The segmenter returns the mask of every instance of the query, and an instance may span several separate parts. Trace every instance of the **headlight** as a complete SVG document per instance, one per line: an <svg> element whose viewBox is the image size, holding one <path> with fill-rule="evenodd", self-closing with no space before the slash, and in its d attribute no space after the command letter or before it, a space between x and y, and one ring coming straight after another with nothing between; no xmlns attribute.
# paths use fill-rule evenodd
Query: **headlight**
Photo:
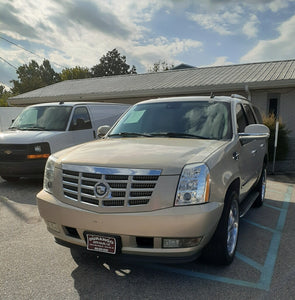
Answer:
<svg viewBox="0 0 295 300"><path fill-rule="evenodd" d="M44 143L32 144L28 146L28 150L27 159L47 159L50 155L50 147L48 142Z"/></svg>
<svg viewBox="0 0 295 300"><path fill-rule="evenodd" d="M52 194L52 190L54 178L54 168L57 158L52 155L48 158L48 159L46 163L44 174L43 189L48 192Z"/></svg>
<svg viewBox="0 0 295 300"><path fill-rule="evenodd" d="M176 206L185 205L189 205L200 204L208 202L209 198L210 182L210 176L208 167L204 164L193 164L189 165L186 165L183 170L180 178L176 195L175 204Z"/></svg>

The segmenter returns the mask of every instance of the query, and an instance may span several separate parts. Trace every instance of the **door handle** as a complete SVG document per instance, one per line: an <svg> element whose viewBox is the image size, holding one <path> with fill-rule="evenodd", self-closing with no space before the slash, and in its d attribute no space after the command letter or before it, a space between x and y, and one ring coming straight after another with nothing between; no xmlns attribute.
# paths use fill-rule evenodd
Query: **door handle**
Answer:
<svg viewBox="0 0 295 300"><path fill-rule="evenodd" d="M255 149L251 151L251 154L254 155L257 153L257 150Z"/></svg>

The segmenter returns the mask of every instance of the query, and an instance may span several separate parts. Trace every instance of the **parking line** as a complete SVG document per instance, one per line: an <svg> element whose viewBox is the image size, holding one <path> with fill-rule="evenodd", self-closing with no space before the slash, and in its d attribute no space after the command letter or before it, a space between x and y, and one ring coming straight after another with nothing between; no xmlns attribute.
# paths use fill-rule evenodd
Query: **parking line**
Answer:
<svg viewBox="0 0 295 300"><path fill-rule="evenodd" d="M237 251L236 253L236 257L241 260L247 264L260 271L261 272L263 271L263 267L265 267L261 264L260 264L252 259L242 254Z"/></svg>
<svg viewBox="0 0 295 300"><path fill-rule="evenodd" d="M214 275L200 272L196 272L184 269L173 267L167 265L157 264L149 264L145 265L145 267L188 276L202 279L215 281L224 283L253 288L269 291L271 284L272 279L277 256L281 238L283 228L286 220L289 204L290 203L293 191L293 186L289 185L284 195L284 200L275 230L255 223L248 220L244 220L258 227L269 231L273 233L273 234L264 264L262 265L247 257L237 252L237 258L241 260L261 272L259 282L252 282Z"/></svg>
<svg viewBox="0 0 295 300"><path fill-rule="evenodd" d="M276 231L276 229L273 229L269 227L264 226L255 222L245 219L241 220L246 223L250 224L261 229L269 231L273 233L277 232Z"/></svg>
<svg viewBox="0 0 295 300"><path fill-rule="evenodd" d="M276 228L277 231L274 233L271 242L264 265L264 269L262 273L261 274L260 281L259 283L260 287L268 291L270 287L271 282L275 265L277 255L280 243L282 232L285 222L287 215L289 204L290 203L293 190L293 186L288 186L287 192L285 194L284 201L281 213L280 213Z"/></svg>

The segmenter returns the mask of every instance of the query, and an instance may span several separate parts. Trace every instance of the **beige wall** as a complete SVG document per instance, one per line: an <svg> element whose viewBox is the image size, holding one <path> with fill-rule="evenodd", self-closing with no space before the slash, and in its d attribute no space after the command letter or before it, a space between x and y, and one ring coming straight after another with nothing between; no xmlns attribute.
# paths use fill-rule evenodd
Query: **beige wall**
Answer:
<svg viewBox="0 0 295 300"><path fill-rule="evenodd" d="M291 132L288 136L295 138L295 89L279 89L281 90L263 91L254 91L252 94L252 100L253 104L254 104L260 108L261 112L267 115L268 111L268 93L274 93L279 94L280 98L279 103L279 115L280 119L286 126Z"/></svg>

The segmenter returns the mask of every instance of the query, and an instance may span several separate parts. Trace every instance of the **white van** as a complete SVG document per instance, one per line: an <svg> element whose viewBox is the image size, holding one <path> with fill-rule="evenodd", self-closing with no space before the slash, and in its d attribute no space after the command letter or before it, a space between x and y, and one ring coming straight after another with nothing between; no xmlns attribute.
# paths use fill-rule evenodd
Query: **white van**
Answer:
<svg viewBox="0 0 295 300"><path fill-rule="evenodd" d="M42 177L44 172L44 166L49 155L62 149L96 139L96 131L99 126L107 124L111 126L130 106L126 104L100 103L60 102L33 105L25 108L12 124L7 131L0 133L0 176L7 181L13 181L17 180L21 177Z"/></svg>

